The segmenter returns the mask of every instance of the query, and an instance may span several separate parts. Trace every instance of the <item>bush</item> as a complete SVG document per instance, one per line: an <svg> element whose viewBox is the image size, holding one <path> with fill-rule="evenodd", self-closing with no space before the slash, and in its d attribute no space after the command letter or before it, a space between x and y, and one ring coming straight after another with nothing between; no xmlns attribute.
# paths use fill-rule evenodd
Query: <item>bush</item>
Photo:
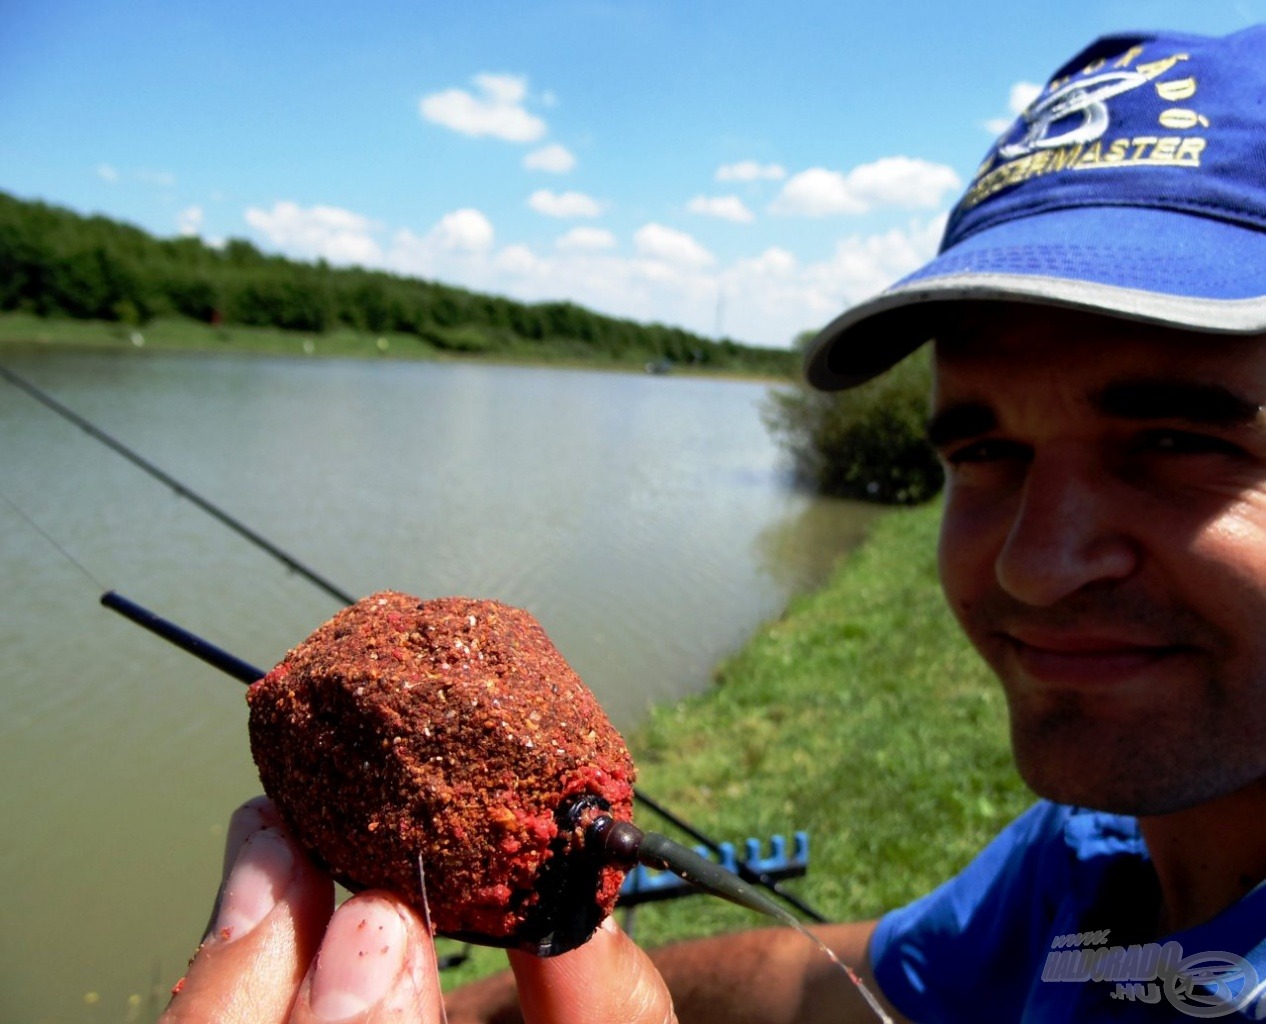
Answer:
<svg viewBox="0 0 1266 1024"><path fill-rule="evenodd" d="M476 325L468 325L459 327L434 330L424 330L419 333L424 340L438 348L454 353L467 354L475 354L488 352L494 348L494 339L489 332Z"/></svg>
<svg viewBox="0 0 1266 1024"><path fill-rule="evenodd" d="M916 504L937 495L944 481L941 467L925 436L931 380L930 352L926 346L885 374L856 390L826 394L802 385L794 390L774 390L764 412L767 425L792 456L798 474L823 494L897 504Z"/></svg>

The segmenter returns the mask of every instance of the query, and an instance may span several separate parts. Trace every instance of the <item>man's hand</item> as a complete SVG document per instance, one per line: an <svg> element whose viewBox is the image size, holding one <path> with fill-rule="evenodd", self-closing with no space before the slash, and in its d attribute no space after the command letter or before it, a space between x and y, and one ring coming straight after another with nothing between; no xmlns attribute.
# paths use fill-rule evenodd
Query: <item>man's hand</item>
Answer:
<svg viewBox="0 0 1266 1024"><path fill-rule="evenodd" d="M333 884L287 836L272 804L258 797L233 813L225 855L226 874L208 931L162 1020L164 1024L323 1024L336 1021L342 1024L440 1024L445 1019L431 939L418 915L393 895L379 891L360 893L333 910ZM526 1024L664 1024L675 1020L668 991L647 957L609 920L584 947L548 960L514 953L510 958ZM454 1024L476 1008L454 1005Z"/></svg>

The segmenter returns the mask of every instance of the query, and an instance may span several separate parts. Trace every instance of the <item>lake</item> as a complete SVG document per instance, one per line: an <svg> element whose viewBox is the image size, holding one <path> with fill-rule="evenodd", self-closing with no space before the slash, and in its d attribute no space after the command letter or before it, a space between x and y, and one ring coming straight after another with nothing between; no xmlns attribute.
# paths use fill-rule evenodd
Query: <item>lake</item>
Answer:
<svg viewBox="0 0 1266 1024"><path fill-rule="evenodd" d="M707 688L716 665L798 593L814 586L860 538L875 510L858 504L817 498L796 488L760 417L768 386L724 380L466 364L292 360L9 348L0 350L0 361L338 586L359 596L380 589L496 598L532 611L620 728L634 727L650 705ZM6 886L0 948L0 1021L116 1021L151 1020L202 933L219 876L224 824L232 807L259 790L247 743L244 688L99 606L100 591L112 588L259 666L269 667L339 607L330 596L12 385L0 380L0 561L6 582L0 597L0 765L4 830L0 867Z"/></svg>

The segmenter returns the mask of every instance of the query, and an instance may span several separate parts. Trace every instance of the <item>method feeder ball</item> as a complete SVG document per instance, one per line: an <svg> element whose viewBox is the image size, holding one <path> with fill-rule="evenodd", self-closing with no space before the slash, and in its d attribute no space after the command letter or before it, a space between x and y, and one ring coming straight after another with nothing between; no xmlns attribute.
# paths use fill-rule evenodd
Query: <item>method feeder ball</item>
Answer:
<svg viewBox="0 0 1266 1024"><path fill-rule="evenodd" d="M349 889L387 888L422 908L424 901L436 932L488 945L516 947L547 956L581 945L615 905L624 868L586 841L586 830L598 816L621 822L631 818L634 765L619 734L531 614L496 602L455 598L428 601L384 591L346 608L287 654L283 661L248 689L251 748L266 792L312 857Z"/></svg>

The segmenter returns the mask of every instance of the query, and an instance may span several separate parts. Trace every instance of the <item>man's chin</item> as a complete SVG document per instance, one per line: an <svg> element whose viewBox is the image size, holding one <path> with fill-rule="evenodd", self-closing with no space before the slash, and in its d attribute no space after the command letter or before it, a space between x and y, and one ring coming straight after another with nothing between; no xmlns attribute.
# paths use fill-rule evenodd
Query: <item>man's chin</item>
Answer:
<svg viewBox="0 0 1266 1024"><path fill-rule="evenodd" d="M1231 780L1200 772L1187 771L1192 761L1171 750L1168 754L1138 749L1138 732L1127 739L1111 730L1090 729L1083 723L1080 728L1027 730L1013 727L1012 736L1016 764L1023 781L1039 796L1059 803L1123 815L1146 816L1175 813L1224 794L1235 787Z"/></svg>
<svg viewBox="0 0 1266 1024"><path fill-rule="evenodd" d="M1142 816L1168 812L1170 805L1154 795L1117 787L1109 788L1097 783L1085 784L1080 780L1063 777L1052 779L1048 773L1032 773L1021 767L1020 775L1031 790L1038 796L1056 803L1114 814L1133 816Z"/></svg>
<svg viewBox="0 0 1266 1024"><path fill-rule="evenodd" d="M1042 743L1027 742L1013 735L1015 763L1023 780L1037 795L1062 804L1138 817L1172 814L1232 793L1244 784L1244 779L1233 774L1227 765L1214 765L1215 753L1171 752L1164 757L1128 748L1127 744L1086 744L1083 739L1060 744L1045 736Z"/></svg>

